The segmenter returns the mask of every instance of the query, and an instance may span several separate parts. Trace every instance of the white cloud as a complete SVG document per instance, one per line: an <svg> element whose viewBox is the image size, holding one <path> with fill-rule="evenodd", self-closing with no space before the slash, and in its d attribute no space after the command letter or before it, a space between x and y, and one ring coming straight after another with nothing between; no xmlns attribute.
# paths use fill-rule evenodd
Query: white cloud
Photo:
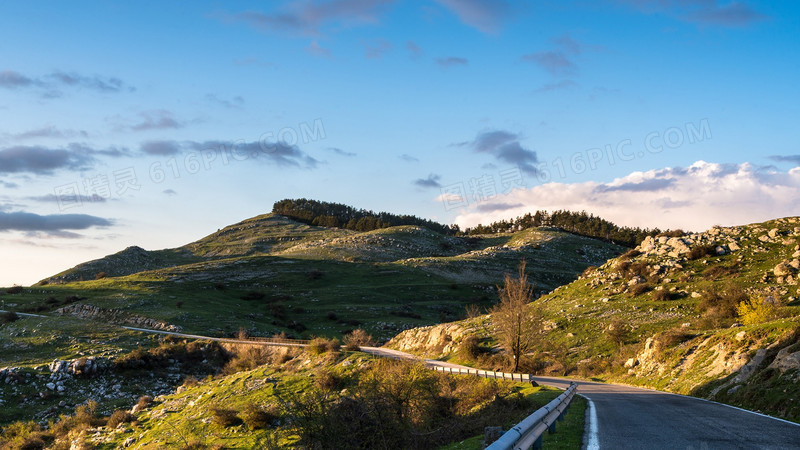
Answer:
<svg viewBox="0 0 800 450"><path fill-rule="evenodd" d="M732 225L758 222L780 217L800 215L800 166L787 171L755 166L749 163L735 164L721 164L699 161L686 168L669 168L633 173L608 183L589 182L579 183L550 183L527 189L517 189L505 195L500 195L489 201L470 205L465 212L455 218L455 222L464 227L511 218L540 209L551 210L563 209L593 213L620 225L694 230L701 231L717 224Z"/></svg>

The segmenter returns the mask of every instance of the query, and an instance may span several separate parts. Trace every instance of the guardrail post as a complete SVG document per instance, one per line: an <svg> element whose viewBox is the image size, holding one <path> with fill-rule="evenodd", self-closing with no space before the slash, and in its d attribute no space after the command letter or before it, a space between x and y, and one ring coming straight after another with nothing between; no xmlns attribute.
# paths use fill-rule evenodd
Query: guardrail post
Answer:
<svg viewBox="0 0 800 450"><path fill-rule="evenodd" d="M538 450L542 449L543 443L543 439L541 435L540 435L534 443L532 447L534 450Z"/></svg>
<svg viewBox="0 0 800 450"><path fill-rule="evenodd" d="M548 431L550 434L554 434L556 431L556 425L557 421L554 421L553 423L549 425L548 430Z"/></svg>

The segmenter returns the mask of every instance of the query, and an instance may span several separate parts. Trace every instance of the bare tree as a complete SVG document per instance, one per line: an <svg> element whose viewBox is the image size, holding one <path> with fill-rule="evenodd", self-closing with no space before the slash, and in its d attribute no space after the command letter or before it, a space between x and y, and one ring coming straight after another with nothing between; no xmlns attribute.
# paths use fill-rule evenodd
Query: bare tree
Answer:
<svg viewBox="0 0 800 450"><path fill-rule="evenodd" d="M514 363L513 371L516 372L519 368L520 358L534 348L541 328L541 315L536 306L531 303L533 296L533 287L528 281L525 272L526 261L522 260L518 268L518 275L515 279L511 274L506 274L503 288L499 288L500 302L491 309L492 323L495 330L495 336L505 350L512 355Z"/></svg>

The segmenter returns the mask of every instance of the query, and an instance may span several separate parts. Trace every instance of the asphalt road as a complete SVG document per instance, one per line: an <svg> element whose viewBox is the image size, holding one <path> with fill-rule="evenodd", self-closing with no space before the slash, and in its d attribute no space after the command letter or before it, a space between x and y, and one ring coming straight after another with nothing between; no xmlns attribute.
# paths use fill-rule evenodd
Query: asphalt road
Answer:
<svg viewBox="0 0 800 450"><path fill-rule="evenodd" d="M587 449L800 449L800 425L794 424L755 413L700 399L633 387L584 381L577 381L578 393L590 400L589 419L585 444ZM542 377L535 377L538 383L566 389L571 380Z"/></svg>

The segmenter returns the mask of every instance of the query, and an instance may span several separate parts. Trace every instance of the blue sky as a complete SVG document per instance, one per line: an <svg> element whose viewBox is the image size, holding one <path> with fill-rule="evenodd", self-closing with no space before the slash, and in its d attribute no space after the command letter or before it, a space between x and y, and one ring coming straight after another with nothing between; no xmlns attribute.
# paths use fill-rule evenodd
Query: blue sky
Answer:
<svg viewBox="0 0 800 450"><path fill-rule="evenodd" d="M0 2L0 285L29 284L75 264L135 245L150 249L179 246L239 220L269 211L274 200L305 197L419 216L467 226L542 209L584 209L625 225L701 229L716 224L731 225L797 214L800 203L800 92L800 7L794 2L706 0L635 0L524 2L477 0L306 0L279 2Z"/></svg>

